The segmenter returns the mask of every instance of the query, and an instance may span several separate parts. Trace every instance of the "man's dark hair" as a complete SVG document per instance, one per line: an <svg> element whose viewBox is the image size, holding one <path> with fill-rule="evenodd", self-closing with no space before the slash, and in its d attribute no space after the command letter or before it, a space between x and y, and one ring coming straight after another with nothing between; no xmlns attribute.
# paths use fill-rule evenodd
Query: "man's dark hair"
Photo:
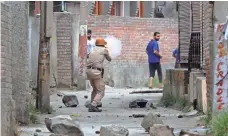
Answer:
<svg viewBox="0 0 228 136"><path fill-rule="evenodd" d="M89 28L87 31L88 34L92 34L92 32Z"/></svg>
<svg viewBox="0 0 228 136"><path fill-rule="evenodd" d="M154 32L154 36L157 36L155 35L160 34L160 32Z"/></svg>

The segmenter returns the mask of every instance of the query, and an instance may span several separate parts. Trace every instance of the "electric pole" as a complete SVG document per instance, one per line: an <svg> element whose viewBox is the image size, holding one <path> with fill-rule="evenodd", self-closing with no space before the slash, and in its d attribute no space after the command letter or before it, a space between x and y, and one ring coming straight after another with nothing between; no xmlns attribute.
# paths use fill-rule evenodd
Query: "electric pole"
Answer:
<svg viewBox="0 0 228 136"><path fill-rule="evenodd" d="M79 26L80 30L79 41L79 62L80 60L79 67L79 75L77 83L77 89L80 90L86 90L86 69L87 47L87 30L88 8L88 1L81 1L80 4L80 21Z"/></svg>
<svg viewBox="0 0 228 136"><path fill-rule="evenodd" d="M38 65L38 70L37 89L37 105L36 103L37 109L38 109L44 112L49 112L50 102L49 88L50 86L49 82L50 76L50 59L49 48L50 40L52 32L51 25L52 25L53 13L53 1L41 1L40 20L40 44L39 48Z"/></svg>

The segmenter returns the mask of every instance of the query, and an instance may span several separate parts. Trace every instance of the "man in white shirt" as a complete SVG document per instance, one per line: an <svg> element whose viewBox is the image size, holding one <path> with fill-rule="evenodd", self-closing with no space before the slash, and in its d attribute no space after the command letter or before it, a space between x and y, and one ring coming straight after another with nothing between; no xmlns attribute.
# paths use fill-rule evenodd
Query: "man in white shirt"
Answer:
<svg viewBox="0 0 228 136"><path fill-rule="evenodd" d="M91 37L92 33L93 32L89 29L87 32L87 57L88 59L90 52L91 54L91 50L92 52L96 46L95 45L95 40Z"/></svg>
<svg viewBox="0 0 228 136"><path fill-rule="evenodd" d="M94 50L96 46L95 45L95 41L92 37L92 32L89 28L87 31L87 60L89 58L89 54ZM86 81L87 87L87 88L91 88L90 82L88 80Z"/></svg>

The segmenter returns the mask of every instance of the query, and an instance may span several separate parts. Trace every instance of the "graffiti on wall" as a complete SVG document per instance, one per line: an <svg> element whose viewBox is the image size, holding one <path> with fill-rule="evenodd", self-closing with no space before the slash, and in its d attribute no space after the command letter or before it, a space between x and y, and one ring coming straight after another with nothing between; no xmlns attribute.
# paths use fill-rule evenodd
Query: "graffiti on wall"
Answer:
<svg viewBox="0 0 228 136"><path fill-rule="evenodd" d="M217 53L215 59L215 66L214 79L215 83L214 88L214 106L216 107L216 111L220 111L224 109L224 108L228 108L228 84L227 86L228 80L228 57L227 52L228 42L226 38L225 37L225 33L227 30L228 21L225 23L216 25L215 28L216 41L217 49Z"/></svg>

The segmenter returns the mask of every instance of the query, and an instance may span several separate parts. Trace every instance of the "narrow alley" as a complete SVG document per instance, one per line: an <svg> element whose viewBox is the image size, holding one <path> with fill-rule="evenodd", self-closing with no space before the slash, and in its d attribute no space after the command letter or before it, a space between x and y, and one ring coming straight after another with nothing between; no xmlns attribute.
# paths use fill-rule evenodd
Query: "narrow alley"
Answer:
<svg viewBox="0 0 228 136"><path fill-rule="evenodd" d="M228 136L228 130L228 46L228 1L222 1L1 1L1 125L1 136Z"/></svg>
<svg viewBox="0 0 228 136"><path fill-rule="evenodd" d="M61 93L66 94L73 94L77 96L79 100L79 105L76 107L66 107L62 102L62 98L55 93L51 95L51 104L56 112L50 115L41 115L40 120L41 124L36 125L32 125L28 127L22 127L21 136L30 136L36 134L39 136L48 136L51 134L46 127L44 122L44 118L49 117L54 117L60 115L69 115L73 119L79 122L82 130L85 136L94 136L100 134L96 134L96 131L100 131L100 127L104 125L108 125L112 124L117 125L121 125L129 130L129 136L148 136L141 124L144 117L134 118L133 115L138 114L146 115L151 112L160 116L164 123L175 129L174 132L177 136L179 135L180 130L184 129L189 130L187 129L198 130L202 134L206 132L202 127L198 126L197 128L197 122L200 118L196 116L194 117L188 117L178 118L179 115L184 115L184 113L180 111L175 110L168 108L157 107L157 109L152 109L149 104L153 103L154 105L158 104L162 96L162 93L138 94L128 94L133 91L139 91L144 90L147 88L135 89L114 89L110 87L106 86L106 95L102 101L103 107L102 106L103 112L99 113L89 113L87 108L84 105L87 100L90 100L90 96L86 100L84 96L89 96L90 92L86 91L75 92L69 91L61 91ZM142 98L149 101L148 102L145 108L129 108L129 103L133 100L140 99ZM40 130L42 132L36 132L36 130Z"/></svg>

